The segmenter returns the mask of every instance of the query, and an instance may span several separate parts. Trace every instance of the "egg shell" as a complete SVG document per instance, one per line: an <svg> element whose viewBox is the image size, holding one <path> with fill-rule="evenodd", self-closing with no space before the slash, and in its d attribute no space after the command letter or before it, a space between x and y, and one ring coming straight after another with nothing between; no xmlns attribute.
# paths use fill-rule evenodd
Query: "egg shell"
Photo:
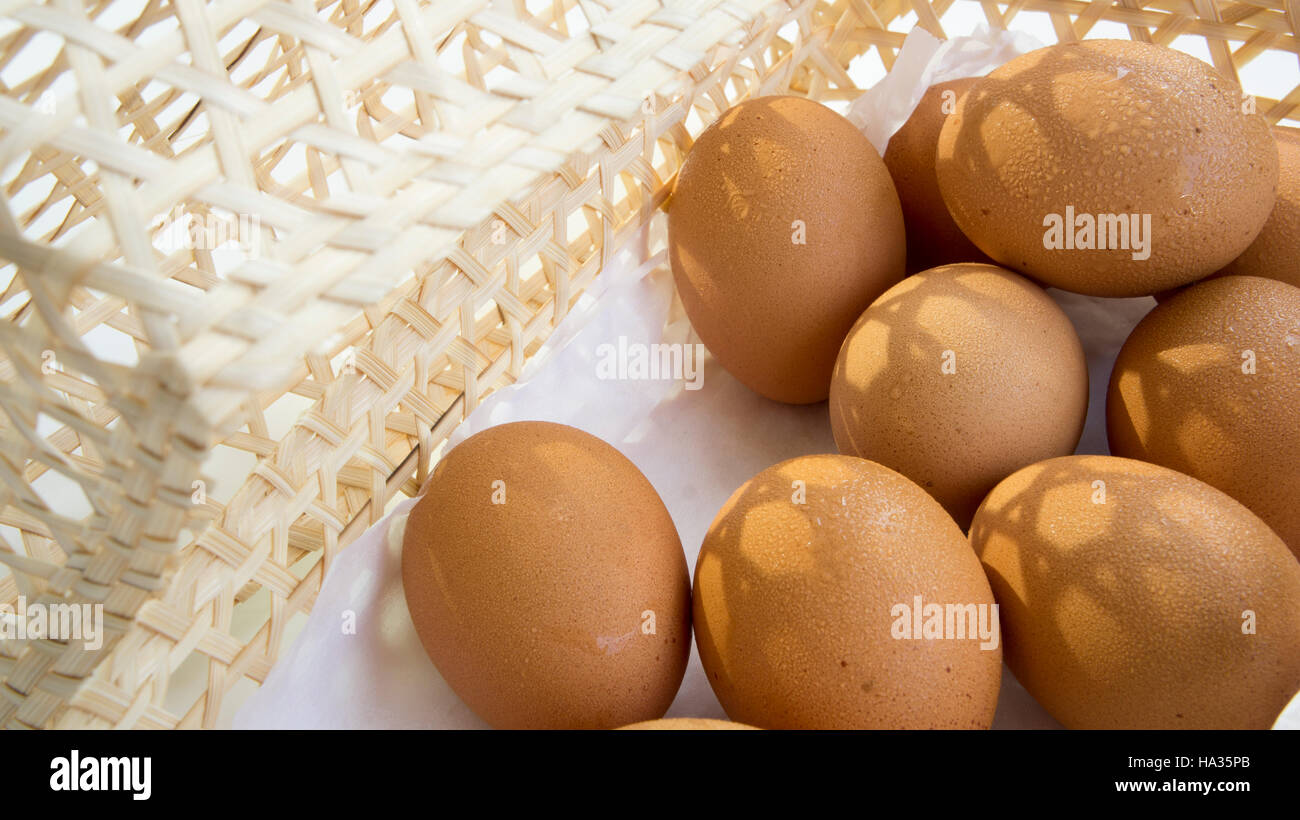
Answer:
<svg viewBox="0 0 1300 820"><path fill-rule="evenodd" d="M648 730L661 731L666 730L681 731L716 730L754 730L756 727L723 720L700 718L665 718L658 720L642 722L621 727L625 730Z"/></svg>
<svg viewBox="0 0 1300 820"><path fill-rule="evenodd" d="M681 167L668 208L668 242L672 272L685 310L702 342L729 373L754 391L778 401L802 405L827 398L831 370L841 341L865 306L904 275L905 238L899 201L883 162L865 136L841 115L812 100L781 95L745 101L723 113L695 142Z"/></svg>
<svg viewBox="0 0 1300 820"><path fill-rule="evenodd" d="M829 406L832 428L839 452L876 461L903 474L933 495L964 528L986 494L1001 479L1028 464L1075 451L1087 413L1089 379L1084 351L1069 318L1039 286L1001 267L977 264L955 264L918 273L893 286L865 311L846 338L834 371Z"/></svg>
<svg viewBox="0 0 1300 820"><path fill-rule="evenodd" d="M956 110L956 102L979 78L965 78L934 85L928 89L907 121L890 139L883 158L899 197L904 219L907 242L907 267L911 272L946 264L965 262L992 262L960 230L945 205L938 184L935 165L939 134L946 117Z"/></svg>
<svg viewBox="0 0 1300 820"><path fill-rule="evenodd" d="M1277 196L1271 214L1260 233L1246 250L1223 270L1223 274L1257 276L1276 279L1300 288L1300 129L1275 125L1274 132L1279 153L1280 166Z"/></svg>
<svg viewBox="0 0 1300 820"><path fill-rule="evenodd" d="M1164 467L1110 456L1068 456L1025 467L999 484L979 508L971 529L971 544L982 560L1000 607L1006 663L1029 693L1068 729L1267 729L1300 686L1300 565L1275 533L1240 503L1206 484Z"/></svg>
<svg viewBox="0 0 1300 820"><path fill-rule="evenodd" d="M988 606L994 602L986 579L961 530L931 497L901 475L869 461L841 455L814 455L788 460L762 471L734 492L708 529L696 566L693 596L697 644L706 675L726 713L733 720L768 729L989 728L996 708L1001 672L1000 644L983 650L979 638L913 639L894 637L899 605L911 607L919 594L923 604Z"/></svg>
<svg viewBox="0 0 1300 820"><path fill-rule="evenodd" d="M1211 279L1188 288L1155 308L1135 327L1117 356L1107 394L1107 429L1111 453L1152 462L1186 473L1224 491L1254 511L1300 556L1300 289L1279 281L1257 277L1233 276Z"/></svg>
<svg viewBox="0 0 1300 820"><path fill-rule="evenodd" d="M406 602L421 642L446 682L474 712L496 728L612 728L663 716L680 686L690 650L690 600L688 568L673 521L655 490L630 460L602 440L569 426L541 422L518 422L492 427L465 440L442 458L410 513L403 541L402 572Z"/></svg>
<svg viewBox="0 0 1300 820"><path fill-rule="evenodd" d="M1193 282L1215 272L1242 253L1260 232L1272 210L1278 181L1278 152L1264 116L1245 112L1240 88L1208 65L1184 53L1153 44L1116 40L1086 40L1057 44L1022 55L997 68L968 91L941 129L936 166L940 188L954 220L974 243L996 261L1048 285L1088 295L1116 297L1147 295ZM1096 244L1103 224L1109 239L1102 248L1078 247L1085 242Z"/></svg>

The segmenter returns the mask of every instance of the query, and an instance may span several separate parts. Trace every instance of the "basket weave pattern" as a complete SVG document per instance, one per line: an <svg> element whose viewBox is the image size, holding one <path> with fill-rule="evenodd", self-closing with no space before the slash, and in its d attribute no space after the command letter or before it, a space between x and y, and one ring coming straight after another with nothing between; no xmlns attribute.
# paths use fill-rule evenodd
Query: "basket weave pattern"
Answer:
<svg viewBox="0 0 1300 820"><path fill-rule="evenodd" d="M54 0L46 5L12 0L0 50L0 153L5 171L0 221L0 550L0 601L103 603L108 633L102 650L88 652L78 641L0 641L0 726L194 728L216 724L224 698L240 680L262 681L283 648L288 620L310 609L331 560L401 495L414 495L447 434L492 391L510 384L618 245L662 204L694 134L742 98L789 91L829 102L859 95L846 69L853 57L873 54L888 69L904 39L903 16L939 36L952 1L512 0L321 0ZM1297 55L1298 2L980 0L989 25L1010 28L1023 12L1047 12L1058 40L1080 39L1102 20L1124 24L1131 38L1167 44L1180 35L1199 35L1225 75L1271 49ZM162 214L228 227L255 216L257 249L232 263L202 242L167 244ZM206 687L192 702L168 708L168 683L182 662L206 663ZM219 501L207 491L215 456L246 460L245 478ZM1276 123L1300 107L1300 86L1280 100L1258 98L1258 109ZM85 495L85 510L68 512L52 501L50 483ZM128 362L101 356L104 334L121 339Z"/></svg>

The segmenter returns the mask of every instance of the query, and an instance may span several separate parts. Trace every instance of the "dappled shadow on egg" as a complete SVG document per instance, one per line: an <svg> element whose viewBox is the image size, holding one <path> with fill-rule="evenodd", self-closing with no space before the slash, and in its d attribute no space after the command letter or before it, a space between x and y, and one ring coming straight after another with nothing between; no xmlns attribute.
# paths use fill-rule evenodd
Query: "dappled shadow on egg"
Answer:
<svg viewBox="0 0 1300 820"><path fill-rule="evenodd" d="M761 473L735 492L720 511L710 531L709 542L723 547L702 553L696 577L697 592L705 596L695 614L698 629L707 631L717 652L713 654L709 677L716 690L720 682L725 687L729 680L741 680L779 687L790 678L789 656L773 654L770 646L742 655L732 648L736 609L749 612L764 606L775 611L797 611L804 604L800 592L809 593L815 579L837 571L837 563L844 559L842 552L814 542L816 535L804 509L792 502L796 481L806 482L807 498L814 499L827 490L810 474L821 458L833 460L835 456L801 458L802 469L796 474L788 468ZM820 717L804 713L762 717L729 712L731 717L769 726L806 725ZM799 525L762 532L764 512L783 508L800 521ZM780 548L765 550L765 557L740 549L746 532L762 546L772 546L772 539L780 539ZM870 684L875 673L862 669L860 657L842 659L853 664L852 674L868 676L859 685ZM775 700L793 708L800 706L795 692L774 692ZM820 670L800 670L817 674L844 676L849 667L828 668ZM763 589L755 588L748 578L768 578L773 584ZM786 634L778 616L765 632ZM783 596L777 601L763 601L776 588ZM743 671L731 667L730 660L743 657ZM735 707L726 701L725 690L718 693L725 707ZM880 628L888 630L887 618Z"/></svg>
<svg viewBox="0 0 1300 820"><path fill-rule="evenodd" d="M979 553L1001 611L1004 658L1022 685L1066 728L1105 728L1094 717L1101 713L1110 728L1166 727L1221 718L1233 680L1223 680L1230 642L1240 638L1239 602L1228 592L1219 599L1189 599L1188 589L1204 588L1203 573L1211 570L1195 550L1185 553L1181 545L1204 543L1204 510L1189 508L1185 498L1156 482L1139 480L1128 471L1127 460L1091 456L1085 472L1070 459L1055 459L1021 470L984 503L971 526L970 541ZM1199 640L1194 657L1188 655L1188 634ZM1094 715L1093 723L1082 725L1081 714ZM1116 693L1115 681L1125 681L1126 691ZM1204 696L1217 687L1220 696Z"/></svg>
<svg viewBox="0 0 1300 820"><path fill-rule="evenodd" d="M1222 368L1237 368L1240 361L1225 345L1215 345L1184 357L1177 349L1127 365L1118 361L1112 375L1107 417L1108 435L1113 453L1185 470L1212 484L1223 485L1227 477L1257 472L1248 452L1226 448L1207 451L1202 447L1206 441L1229 441L1250 425L1248 396L1230 397L1206 388L1206 376Z"/></svg>
<svg viewBox="0 0 1300 820"><path fill-rule="evenodd" d="M852 329L833 371L834 396L829 405L842 453L858 454L901 472L936 498L965 531L980 501L1000 479L1031 462L1071 452L1083 427L1083 414L1068 450L1017 458L1007 445L1005 430L1017 422L1028 424L1047 412L1066 412L1056 396L1044 395L1037 406L1026 405L1026 396L1038 396L1022 390L1013 401L1007 373L1023 374L1036 382L1035 368L1052 366L1048 360L1065 352L1026 350L1020 359L1003 359L955 342L948 317L959 314L967 325L978 325L987 339L998 339L1009 292L990 293L984 274L1007 272L1002 267L969 263L942 267L907 278L878 298ZM937 452L970 452L973 460L997 469L986 475L962 475L944 465L925 475L907 467L917 446L934 447ZM960 404L943 389L971 381L983 385L978 406ZM946 376L942 368L949 352L954 370ZM961 311L943 310L940 318L940 306L959 302ZM963 337L979 336L967 327L960 330ZM943 280L924 278L944 271Z"/></svg>
<svg viewBox="0 0 1300 820"><path fill-rule="evenodd" d="M712 204L717 212L729 216L737 229L750 234L790 236L792 215L774 210L752 186L749 181L736 174L735 169L760 168L763 177L782 173L788 159L807 151L804 128L771 104L781 97L761 97L745 103L755 119L790 124L792 128L770 128L760 137L753 137L751 128L740 128L741 132L750 136L739 138L734 136L740 111L734 107L714 123L710 137L720 140L718 168L711 171L720 175L722 190L713 193ZM678 231L674 233L669 252L674 272L688 280L706 309L711 311L744 309L742 305L726 302L728 295L719 292L713 283L713 274L700 263L701 258L717 259L721 252L723 264L742 277L756 266L748 247L734 236L721 236L709 231Z"/></svg>
<svg viewBox="0 0 1300 820"><path fill-rule="evenodd" d="M1286 539L1289 522L1296 522L1293 494L1284 488L1295 485L1294 446L1283 423L1295 393L1287 359L1288 348L1278 328L1285 328L1286 305L1251 292L1249 301L1236 298L1235 290L1257 283L1289 293L1289 286L1255 278L1225 277L1194 286L1155 308L1132 333L1117 358L1109 386L1106 411L1109 445L1114 454L1149 461L1189 474L1232 495L1263 518ZM1300 555L1300 543L1291 546Z"/></svg>
<svg viewBox="0 0 1300 820"><path fill-rule="evenodd" d="M1060 138L1080 155L1100 156L1112 149L1114 137L1103 128L1105 117L1097 111L1096 129L1085 125L1067 111L1065 103L1055 92L1055 79L1078 72L1097 73L1091 62L1057 49L1050 57L1059 67L1050 77L1027 81L1021 75L1011 79L986 76L966 93L961 110L962 117L956 143L966 149L955 155L938 154L935 161L941 169L946 165L961 165L968 173L992 186L982 194L978 212L962 213L965 204L948 198L947 204L968 234L971 223L989 220L1015 220L1013 224L1023 232L1037 237L1043 234L1042 213L1024 213L1022 202L1034 203L1040 192L1011 188L998 170L1005 164L1019 160L1037 162L1040 186L1061 188L1064 192L1059 209L1071 204L1080 212L1132 212L1145 204L1140 202L1098 202L1096 180L1070 178L1048 155L1028 156L1053 138ZM995 259L1022 272L1031 268L1030 259L1018 258L1015 246L998 243L983 230L970 238ZM1008 112L1025 115L1016 121L1034 129L1034 145L1006 145L1007 134L997 124L1008 119ZM1034 68L1050 58L1047 52L1035 52L1019 58L1023 69ZM1013 147L1026 154L1018 157L1004 153Z"/></svg>
<svg viewBox="0 0 1300 820"><path fill-rule="evenodd" d="M691 148L678 175L668 207L669 258L681 301L700 339L739 381L767 397L803 405L824 400L835 353L847 330L864 306L903 275L905 247L901 210L883 163L862 133L834 111L802 97L774 96L746 100L705 131Z"/></svg>
<svg viewBox="0 0 1300 820"><path fill-rule="evenodd" d="M904 546L887 534L938 520L911 509L921 494L899 493L896 480L877 467L862 471L841 456L809 456L768 469L732 495L715 520L697 566L695 621L711 684L732 719L772 728L926 728L987 728L992 703L982 703L991 674L995 691L1001 656L944 640L902 641L892 634L894 596L921 594L930 599L956 591L960 576L943 551L945 571L919 569L908 549L968 549L954 526L941 546L927 542Z"/></svg>
<svg viewBox="0 0 1300 820"><path fill-rule="evenodd" d="M1181 64L1156 56L1149 61L1071 43L1016 58L1014 76L994 72L968 91L943 136L936 162L948 206L959 226L981 249L1003 265L1048 278L1051 284L1097 295L1136 296L1184 284L1226 264L1245 248L1262 215L1267 191L1258 162L1265 161L1264 122L1238 130L1232 115L1237 92L1233 82L1211 70L1180 72ZM1074 215L1150 217L1143 251L1126 238L1081 251L1046 240L1046 217L1053 214L1063 223L1067 207Z"/></svg>

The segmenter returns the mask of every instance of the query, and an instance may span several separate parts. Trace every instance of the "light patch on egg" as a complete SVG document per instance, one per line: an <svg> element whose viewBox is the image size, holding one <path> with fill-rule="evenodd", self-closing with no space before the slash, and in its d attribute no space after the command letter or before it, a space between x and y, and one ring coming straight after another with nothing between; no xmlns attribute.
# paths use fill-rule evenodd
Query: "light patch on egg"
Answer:
<svg viewBox="0 0 1300 820"><path fill-rule="evenodd" d="M1013 132L1020 136L1026 146L1042 145L1046 140L1033 115L1022 107L1009 102L1004 102L993 109L980 125L980 146L984 152L989 166L995 174L1022 159L1024 155L1015 148L1016 144L1004 138L1007 132ZM1000 175L998 180L1004 187L1015 186L1015 179Z"/></svg>
<svg viewBox="0 0 1300 820"><path fill-rule="evenodd" d="M727 603L727 593L729 580L726 576L722 559L718 554L701 554L697 563L694 589L704 611L708 613L708 627L714 643L724 664L729 654L729 637L732 627L729 607Z"/></svg>
<svg viewBox="0 0 1300 820"><path fill-rule="evenodd" d="M914 316L911 320L916 329L924 332L931 340L942 341L944 332L953 326L953 316L962 316L964 321L980 328L992 329L989 322L979 313L977 301L964 292L955 291L950 293L934 294L920 300L914 309Z"/></svg>
<svg viewBox="0 0 1300 820"><path fill-rule="evenodd" d="M749 509L743 518L739 538L742 548L741 554L760 575L800 574L811 570L815 564L813 545L821 519L803 505L792 503L788 494L784 497L761 503ZM772 550L766 540L768 534L780 539L782 549Z"/></svg>
<svg viewBox="0 0 1300 820"><path fill-rule="evenodd" d="M1106 607L1077 585L1068 585L1060 589L1052 609L1062 642L1074 665L1071 674L1077 674L1086 680L1103 681L1116 675L1115 663L1125 657L1125 639L1123 625ZM1087 624L1087 629L1077 629L1079 624Z"/></svg>
<svg viewBox="0 0 1300 820"><path fill-rule="evenodd" d="M1117 380L1117 389L1126 404L1134 409L1131 419L1136 437L1140 440L1147 441L1150 430L1150 414L1146 404L1143 380L1141 374L1135 371L1122 371L1116 368Z"/></svg>
<svg viewBox="0 0 1300 820"><path fill-rule="evenodd" d="M1208 367L1215 367L1238 364L1240 360L1235 358L1220 342L1202 342L1178 345L1161 350L1157 355L1157 361L1183 375L1193 375Z"/></svg>
<svg viewBox="0 0 1300 820"><path fill-rule="evenodd" d="M987 565L997 565L997 571L1010 589L1023 589L1025 582L1025 571L1022 561L1022 554L1015 541L999 531L982 533L981 541L984 551L981 557Z"/></svg>
<svg viewBox="0 0 1300 820"><path fill-rule="evenodd" d="M860 346L865 349L886 349L890 343L891 329L886 321L871 319L860 327L849 341L849 345ZM885 370L887 363L883 358L870 356L853 356L846 359L847 377L858 383L868 384L872 382Z"/></svg>
<svg viewBox="0 0 1300 820"><path fill-rule="evenodd" d="M1093 503L1097 492L1090 481L1055 484L1044 491L1037 506L1037 514L1040 519L1038 530L1040 536L1051 540L1054 550L1065 553L1086 547L1110 533L1114 526L1113 507L1103 503ZM1066 526L1060 526L1065 521L1070 523Z"/></svg>
<svg viewBox="0 0 1300 820"><path fill-rule="evenodd" d="M1113 113L1097 106L1094 98L1073 93L1077 87L1102 87L1115 82L1117 74L1088 70L1059 73L1051 87L1051 100L1055 112L1074 132L1090 141L1096 141L1118 124L1114 122Z"/></svg>
<svg viewBox="0 0 1300 820"><path fill-rule="evenodd" d="M1176 422L1174 433L1177 448L1196 472L1203 472L1212 468L1220 454L1202 451L1202 444L1207 441L1220 441L1224 439L1227 432L1211 417L1199 409L1188 408Z"/></svg>

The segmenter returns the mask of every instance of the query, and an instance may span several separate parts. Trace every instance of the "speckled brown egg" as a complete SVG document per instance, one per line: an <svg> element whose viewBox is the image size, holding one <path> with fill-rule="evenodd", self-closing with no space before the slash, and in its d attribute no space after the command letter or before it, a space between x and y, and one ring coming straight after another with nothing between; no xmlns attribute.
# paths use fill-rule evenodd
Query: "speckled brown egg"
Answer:
<svg viewBox="0 0 1300 820"><path fill-rule="evenodd" d="M1272 212L1260 233L1248 248L1222 271L1228 275L1248 275L1276 279L1300 288L1300 130L1294 128L1275 126L1274 133L1279 153L1280 166L1277 196Z"/></svg>
<svg viewBox="0 0 1300 820"><path fill-rule="evenodd" d="M940 130L948 115L955 112L957 101L979 78L966 78L937 84L928 89L907 121L890 139L883 158L898 194L904 218L907 243L907 268L916 271L950 263L991 261L958 228L942 198L935 171L936 152Z"/></svg>
<svg viewBox="0 0 1300 820"><path fill-rule="evenodd" d="M1074 452L1082 431L1088 404L1088 374L1084 351L1068 317L1038 285L998 266L958 263L917 273L891 288L864 312L845 340L834 371L829 406L832 429L840 453L871 459L899 472L929 491L964 528L986 493L1001 479L1029 463Z"/></svg>
<svg viewBox="0 0 1300 820"><path fill-rule="evenodd" d="M970 88L941 130L936 167L940 188L954 220L974 243L996 261L1048 285L1090 295L1117 297L1148 295L1202 279L1238 257L1258 235L1273 207L1278 177L1278 153L1266 120L1244 104L1241 88L1208 65L1184 53L1152 44L1115 40L1082 40L1054 45L1016 57Z"/></svg>
<svg viewBox="0 0 1300 820"><path fill-rule="evenodd" d="M901 210L886 168L867 138L840 114L806 98L781 96L753 99L730 109L700 135L682 164L668 208L669 257L678 292L695 331L719 363L742 383L765 397L798 405L826 399L832 366L843 336L867 304L904 275L905 240Z"/></svg>
<svg viewBox="0 0 1300 820"><path fill-rule="evenodd" d="M1160 466L1110 456L1073 456L1045 461L1019 471L997 485L976 513L970 542L982 560L1000 608L1007 664L1024 687L1065 727L1080 729L1268 729L1300 685L1300 565L1276 534L1244 506L1203 482Z"/></svg>
<svg viewBox="0 0 1300 820"><path fill-rule="evenodd" d="M725 730L754 730L756 727L746 725L729 721L703 718L666 718L657 720L642 722L621 727L625 730L652 730L657 731L670 730L674 731Z"/></svg>
<svg viewBox="0 0 1300 820"><path fill-rule="evenodd" d="M1200 479L1228 493L1260 516L1300 555L1300 289L1273 279L1232 276L1209 280L1186 289L1155 308L1133 330L1117 357L1108 389L1107 424L1111 453L1157 463Z"/></svg>
<svg viewBox="0 0 1300 820"><path fill-rule="evenodd" d="M717 515L705 537L695 569L693 614L700 656L710 684L729 718L764 729L989 728L996 708L1001 672L1000 647L989 585L962 532L937 502L905 477L872 462L839 454L793 458L764 470L736 490ZM941 622L952 605L952 630L927 631Z"/></svg>
<svg viewBox="0 0 1300 820"><path fill-rule="evenodd" d="M402 549L402 576L409 612L425 649L448 684L474 712L496 728L612 728L664 716L683 678L690 645L690 598L688 568L673 521L653 487L630 460L602 440L569 426L539 422L519 422L496 426L468 438L443 457L411 511Z"/></svg>

